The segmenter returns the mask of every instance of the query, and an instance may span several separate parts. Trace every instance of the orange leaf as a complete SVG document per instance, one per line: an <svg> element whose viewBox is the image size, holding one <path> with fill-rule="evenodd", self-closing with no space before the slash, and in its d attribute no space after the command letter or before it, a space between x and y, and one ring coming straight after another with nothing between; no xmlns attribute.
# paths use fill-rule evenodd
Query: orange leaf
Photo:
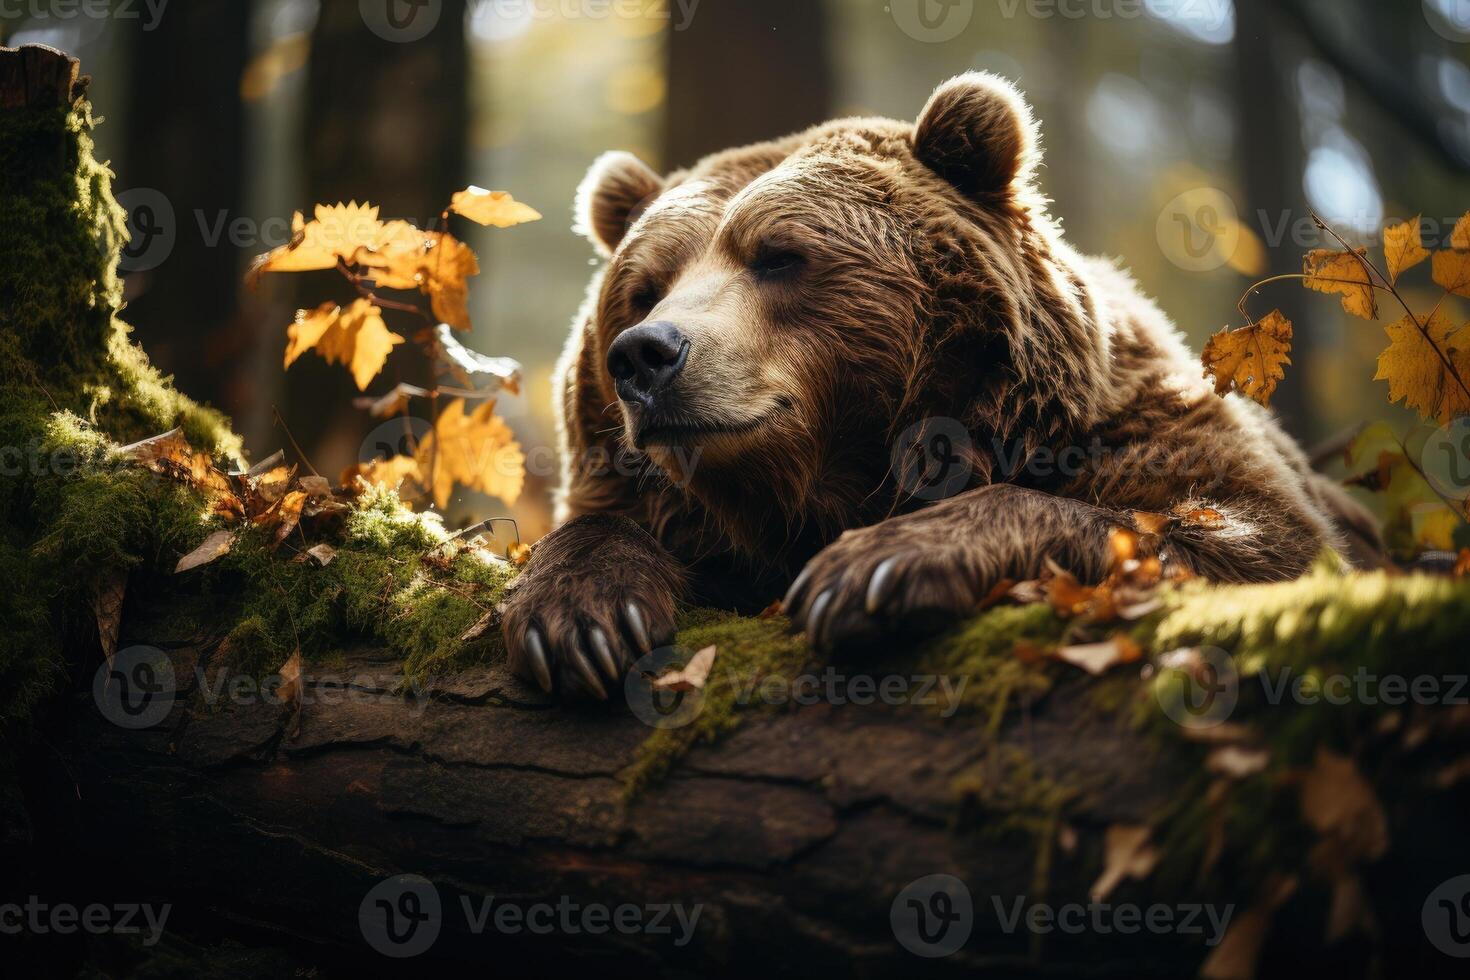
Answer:
<svg viewBox="0 0 1470 980"><path fill-rule="evenodd" d="M1278 382L1284 378L1284 365L1291 364L1290 355L1293 331L1291 322L1278 311L1274 311L1256 323L1237 330L1225 329L1213 336L1205 348L1202 358L1206 377L1213 377L1217 394L1224 395L1233 389L1263 404L1268 404Z"/></svg>
<svg viewBox="0 0 1470 980"><path fill-rule="evenodd" d="M1451 242L1452 248L1464 251L1470 251L1470 211L1458 221L1452 233Z"/></svg>
<svg viewBox="0 0 1470 980"><path fill-rule="evenodd" d="M454 194L448 209L482 225L491 225L502 228L540 219L542 215L534 209L513 199L510 194L500 191L493 192L473 185Z"/></svg>
<svg viewBox="0 0 1470 980"><path fill-rule="evenodd" d="M416 453L421 482L430 482L436 505L441 508L447 506L455 484L513 503L519 496L524 478L524 455L506 423L494 413L494 400L484 401L470 416L464 413L464 399L454 399L443 409L431 433L424 438Z"/></svg>
<svg viewBox="0 0 1470 980"><path fill-rule="evenodd" d="M1435 253L1433 257L1433 280L1448 291L1459 296L1470 297L1470 253L1452 250L1444 250Z"/></svg>
<svg viewBox="0 0 1470 980"><path fill-rule="evenodd" d="M1470 382L1470 329L1455 327L1442 310L1436 309L1431 320L1418 323L1406 316L1385 328L1391 343L1380 355L1375 380L1388 380L1390 401L1404 403L1427 419L1433 418L1447 424L1458 414L1470 411L1470 397L1460 381ZM1446 367L1436 348L1455 366L1461 380L1457 380Z"/></svg>
<svg viewBox="0 0 1470 980"><path fill-rule="evenodd" d="M381 310L369 300L359 298L344 310L328 302L313 311L299 311L296 320L288 329L288 343L285 353L285 366L289 367L305 350L314 350L329 363L341 363L349 368L359 389L363 390L381 371L392 348L405 342L403 337L389 331L381 315Z"/></svg>
<svg viewBox="0 0 1470 980"><path fill-rule="evenodd" d="M1372 320L1378 317L1376 297L1369 271L1362 258L1364 251L1340 251L1317 249L1309 252L1304 259L1305 286L1320 292L1341 294L1343 308L1350 314Z"/></svg>
<svg viewBox="0 0 1470 980"><path fill-rule="evenodd" d="M1384 233L1384 246L1389 282L1394 283L1402 273L1428 259L1431 253L1423 247L1420 233L1422 215L1412 220L1385 228Z"/></svg>

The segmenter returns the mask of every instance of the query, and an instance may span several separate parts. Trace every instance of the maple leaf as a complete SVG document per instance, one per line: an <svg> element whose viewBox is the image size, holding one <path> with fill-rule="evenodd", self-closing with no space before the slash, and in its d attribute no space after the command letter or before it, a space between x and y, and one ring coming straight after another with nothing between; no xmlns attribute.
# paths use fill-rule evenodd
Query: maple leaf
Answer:
<svg viewBox="0 0 1470 980"><path fill-rule="evenodd" d="M454 194L451 200L450 210L482 225L492 225L498 228L504 228L539 219L543 216L534 209L513 199L509 192L491 191L472 185Z"/></svg>
<svg viewBox="0 0 1470 980"><path fill-rule="evenodd" d="M1443 250L1434 253L1432 271L1434 281L1449 292L1459 296L1470 297L1470 251Z"/></svg>
<svg viewBox="0 0 1470 980"><path fill-rule="evenodd" d="M1372 320L1378 317L1376 296L1368 268L1363 259L1364 251L1339 251L1315 248L1304 257L1305 286L1320 292L1341 294L1343 308L1350 314Z"/></svg>
<svg viewBox="0 0 1470 980"><path fill-rule="evenodd" d="M1291 322L1278 309L1256 323L1236 330L1227 328L1213 336L1206 346L1202 357L1206 377L1213 377L1217 394L1224 395L1233 389L1265 405L1268 404L1278 382L1284 378L1284 365L1289 364L1293 330Z"/></svg>
<svg viewBox="0 0 1470 980"><path fill-rule="evenodd" d="M329 269L337 266L339 259L350 260L360 248L375 248L379 243L385 227L378 217L378 207L367 204L353 203L315 206L313 220L307 223L299 211L292 216L292 241L259 257L252 266L248 278L253 282L264 272L296 272Z"/></svg>
<svg viewBox="0 0 1470 980"><path fill-rule="evenodd" d="M453 486L457 484L512 503L518 498L524 479L524 455L506 423L494 413L494 400L486 400L470 415L464 413L464 399L454 399L441 412L433 431L424 438L417 450L419 483L430 487L437 506L442 509L448 504Z"/></svg>
<svg viewBox="0 0 1470 980"><path fill-rule="evenodd" d="M400 455L380 460L376 459L353 467L343 474L343 483L350 483L353 478L360 478L371 484L391 489L397 490L405 479L412 479L421 485L425 482L421 475L419 458L408 455Z"/></svg>
<svg viewBox="0 0 1470 980"><path fill-rule="evenodd" d="M359 298L345 309L329 302L312 311L299 311L295 321L288 329L288 340L283 364L287 369L305 350L314 350L329 363L339 363L348 367L359 389L363 390L381 371L392 348L405 342L404 338L388 330L379 308L367 299Z"/></svg>
<svg viewBox="0 0 1470 980"><path fill-rule="evenodd" d="M1456 415L1470 411L1470 395L1461 382L1470 379L1470 332L1463 328L1457 329L1442 310L1437 307L1428 321L1410 319L1408 315L1385 328L1390 340L1389 346L1380 354L1375 380L1388 380L1390 402L1403 402L1426 418L1434 418L1447 425ZM1459 380L1450 372L1441 356L1441 351L1459 375Z"/></svg>
<svg viewBox="0 0 1470 980"><path fill-rule="evenodd" d="M1431 254L1422 244L1420 228L1422 220L1422 215L1410 221L1386 227L1384 231L1384 248L1389 281L1394 284L1402 273L1428 259Z"/></svg>

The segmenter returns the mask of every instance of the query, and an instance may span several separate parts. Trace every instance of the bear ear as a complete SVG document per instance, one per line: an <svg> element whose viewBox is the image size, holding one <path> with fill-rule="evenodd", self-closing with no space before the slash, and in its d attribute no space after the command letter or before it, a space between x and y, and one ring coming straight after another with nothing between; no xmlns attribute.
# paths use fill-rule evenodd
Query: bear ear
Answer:
<svg viewBox="0 0 1470 980"><path fill-rule="evenodd" d="M635 156L623 151L608 151L594 161L577 192L575 230L587 237L602 255L611 256L646 203L664 189L664 180Z"/></svg>
<svg viewBox="0 0 1470 980"><path fill-rule="evenodd" d="M915 153L920 161L970 196L1004 194L1019 182L1029 180L1039 159L1038 132L1029 107L1013 84L995 74L971 72L956 77L938 87L919 116L915 133Z"/></svg>

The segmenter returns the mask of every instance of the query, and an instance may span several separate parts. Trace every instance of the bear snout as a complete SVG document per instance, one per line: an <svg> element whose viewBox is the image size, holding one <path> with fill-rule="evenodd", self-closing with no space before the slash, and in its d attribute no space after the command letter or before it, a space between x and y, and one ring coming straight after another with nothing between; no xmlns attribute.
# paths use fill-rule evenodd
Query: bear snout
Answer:
<svg viewBox="0 0 1470 980"><path fill-rule="evenodd" d="M653 408L654 396L669 386L683 369L688 359L690 342L673 323L666 321L652 321L632 327L618 336L609 348L607 365L620 399L648 410Z"/></svg>

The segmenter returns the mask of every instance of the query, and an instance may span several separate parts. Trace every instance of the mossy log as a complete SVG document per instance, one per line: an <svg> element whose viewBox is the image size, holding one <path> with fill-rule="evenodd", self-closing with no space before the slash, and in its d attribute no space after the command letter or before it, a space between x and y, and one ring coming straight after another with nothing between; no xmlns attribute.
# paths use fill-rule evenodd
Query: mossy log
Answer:
<svg viewBox="0 0 1470 980"><path fill-rule="evenodd" d="M19 707L9 708L0 830L5 895L171 905L166 938L155 948L67 947L75 962L117 974L259 975L309 967L325 975L593 968L601 975L843 971L867 975L1136 976L1243 975L1259 957L1260 974L1455 975L1459 966L1424 931L1426 900L1445 879L1470 871L1466 818L1470 710L1451 702L1470 630L1470 589L1449 579L1319 570L1304 581L1275 586L1167 588L1158 608L1134 624L1080 624L1042 603L997 608L933 640L904 643L877 661L831 673L780 620L690 609L678 636L681 649L717 648L716 668L679 726L624 702L582 708L553 703L507 675L496 639L456 642L478 614L462 590L493 601L504 580L437 581L413 558L442 539L379 497L349 517L334 565L316 571L249 549L184 585L166 572L208 532L186 490L86 471L32 474L4 485L4 584L24 599L5 619L22 625L0 649L0 678L30 685ZM59 150L47 162L0 141L0 167L28 182L7 185L0 241L2 283L32 304L25 317L3 315L3 437L93 448L183 424L199 446L229 453L238 447L220 418L176 394L126 341L114 268L120 221L86 138L91 122L69 58L36 50L0 53L0 125ZM120 569L132 576L119 646L158 649L176 683L158 686L164 717L136 730L119 713L82 602L89 576ZM399 874L423 875L439 900L436 939L407 962L374 951L373 889ZM937 874L964 881L971 901L968 939L949 956L915 956L908 885ZM1438 679L1437 704L1311 697L1328 679L1362 673ZM1063 642L1105 638L1122 628L1146 654L1095 675L1047 654ZM1180 677L1200 679L1205 650L1234 677L1229 715L1196 725ZM253 688L283 662L271 639L289 628L305 659L299 711ZM583 917L590 907L634 907L641 930ZM494 910L550 907L549 933ZM28 243L48 222L59 239L40 268ZM1081 910L1081 929L1031 916L1040 907ZM31 937L25 951L55 969L54 937ZM7 94L42 78L55 101ZM1284 678L1310 681L1293 696L1271 695ZM1157 905L1169 925L1147 929L1138 920ZM930 895L918 906L936 915L953 909ZM411 586L383 569L408 565ZM489 925L472 929L492 895Z"/></svg>

